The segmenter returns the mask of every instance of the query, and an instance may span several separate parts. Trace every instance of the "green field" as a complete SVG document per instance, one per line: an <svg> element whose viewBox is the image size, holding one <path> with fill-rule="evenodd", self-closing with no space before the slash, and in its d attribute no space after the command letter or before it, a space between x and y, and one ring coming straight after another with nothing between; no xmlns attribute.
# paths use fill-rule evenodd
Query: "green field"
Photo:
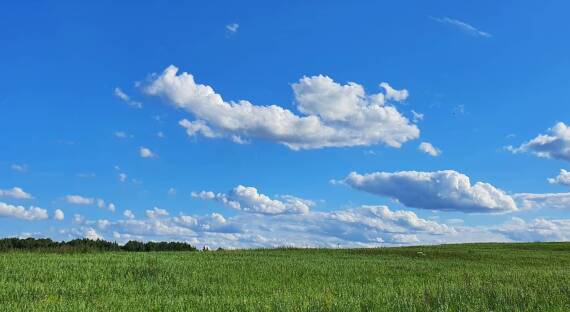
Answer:
<svg viewBox="0 0 570 312"><path fill-rule="evenodd" d="M570 243L534 244L478 244L401 248L325 250L321 249L287 249L207 252L111 253L43 253L11 252L0 254L0 308L4 311L275 311L570 311Z"/></svg>

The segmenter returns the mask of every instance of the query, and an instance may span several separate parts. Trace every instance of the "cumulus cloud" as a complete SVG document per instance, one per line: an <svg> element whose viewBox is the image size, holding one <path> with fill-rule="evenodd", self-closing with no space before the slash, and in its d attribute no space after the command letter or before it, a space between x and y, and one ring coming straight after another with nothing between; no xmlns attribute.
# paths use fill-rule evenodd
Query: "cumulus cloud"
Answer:
<svg viewBox="0 0 570 312"><path fill-rule="evenodd" d="M476 37L489 38L493 36L491 34L478 29L475 27L465 22L447 17L440 18L434 17L429 17L433 20L438 22L442 24L449 25L456 28L461 30L468 34L472 35Z"/></svg>
<svg viewBox="0 0 570 312"><path fill-rule="evenodd" d="M140 157L145 158L154 158L157 156L148 148L144 147L140 147L139 149L139 153Z"/></svg>
<svg viewBox="0 0 570 312"><path fill-rule="evenodd" d="M125 93L121 88L117 87L114 90L114 92L115 96L124 102L128 104L128 105L138 109L142 108L142 103L139 102L131 99L130 96Z"/></svg>
<svg viewBox="0 0 570 312"><path fill-rule="evenodd" d="M455 211L474 213L508 212L517 210L517 206L513 198L503 191L488 183L478 182L472 185L468 176L452 170L429 172L405 171L392 173L380 172L362 175L352 172L345 178L344 182L353 188L377 195L390 197L409 207L434 210Z"/></svg>
<svg viewBox="0 0 570 312"><path fill-rule="evenodd" d="M82 205L91 205L95 203L95 199L94 198L90 198L84 197L80 195L67 195L65 198L66 201L71 204Z"/></svg>
<svg viewBox="0 0 570 312"><path fill-rule="evenodd" d="M513 195L513 198L517 201L518 205L521 209L570 209L570 193L544 193L540 194L530 193L518 193Z"/></svg>
<svg viewBox="0 0 570 312"><path fill-rule="evenodd" d="M21 188L17 187L14 187L10 189L0 189L0 197L7 197L17 199L33 199L32 195L26 192Z"/></svg>
<svg viewBox="0 0 570 312"><path fill-rule="evenodd" d="M557 159L570 162L570 128L562 122L559 122L548 130L549 134L540 134L535 138L517 147L508 146L506 149L514 153L524 153L529 152L539 157Z"/></svg>
<svg viewBox="0 0 570 312"><path fill-rule="evenodd" d="M96 230L92 228L87 228L84 234L84 238L91 240L102 240L104 239L103 236L99 235Z"/></svg>
<svg viewBox="0 0 570 312"><path fill-rule="evenodd" d="M69 204L82 205L95 205L99 208L103 209L106 208L111 211L114 212L116 208L114 204L110 202L107 206L104 199L98 198L85 197L80 195L67 195L66 194L65 199Z"/></svg>
<svg viewBox="0 0 570 312"><path fill-rule="evenodd" d="M515 241L524 241L528 242L539 241L566 241L570 240L570 219L553 219L551 220L542 218L526 221L517 217L513 217L510 221L499 227L496 231L505 235L509 238Z"/></svg>
<svg viewBox="0 0 570 312"><path fill-rule="evenodd" d="M160 207L153 207L153 209L151 210L146 210L146 216L150 219L156 219L156 218L169 216L169 214L167 210L159 208Z"/></svg>
<svg viewBox="0 0 570 312"><path fill-rule="evenodd" d="M6 203L0 202L0 217L7 217L20 219L32 221L35 220L41 220L48 219L48 214L47 210L37 207L32 206L26 209L25 207L12 205Z"/></svg>
<svg viewBox="0 0 570 312"><path fill-rule="evenodd" d="M314 206L314 202L289 195L281 196L280 199L273 199L266 195L259 193L257 188L239 185L227 193L214 193L210 191L192 192L192 197L208 200L218 200L228 207L246 212L274 215L277 214L301 214L309 212L310 207Z"/></svg>
<svg viewBox="0 0 570 312"><path fill-rule="evenodd" d="M557 177L548 179L548 182L552 184L558 184L566 186L570 186L570 172L566 171L568 170L561 169L559 174Z"/></svg>
<svg viewBox="0 0 570 312"><path fill-rule="evenodd" d="M385 89L385 98L388 100L394 100L399 102L407 99L409 95L409 93L406 89L398 90L397 90L393 88L386 82L382 82L379 86Z"/></svg>
<svg viewBox="0 0 570 312"><path fill-rule="evenodd" d="M387 93L367 94L362 86L356 83L340 84L325 76L304 77L292 85L300 115L277 105L255 105L248 101L228 102L210 86L196 83L193 76L186 72L178 74L178 68L172 65L159 75L155 75L153 80L143 88L146 94L163 97L174 106L185 110L195 117L194 121L183 119L179 124L192 136L200 134L208 138L228 137L237 142L245 142L249 139L264 139L282 144L294 150L333 147L372 145L381 143L393 147L399 147L404 143L419 137L419 129L399 112L388 100L401 100L407 97L407 91L393 89L386 84L384 88Z"/></svg>
<svg viewBox="0 0 570 312"><path fill-rule="evenodd" d="M440 155L442 153L441 150L433 146L431 143L427 142L423 142L419 145L418 149L423 152L431 156L436 157Z"/></svg>
<svg viewBox="0 0 570 312"><path fill-rule="evenodd" d="M187 215L181 214L173 217L153 218L141 220L132 219L111 221L105 220L86 220L76 230L68 231L80 234L95 228L103 235L111 235L122 242L135 238L141 240L180 240L199 245L218 246L234 248L245 247L307 246L334 247L340 245L348 247L390 245L406 245L429 241L433 243L448 235L457 235L455 229L447 225L424 219L409 211L393 211L385 206L362 206L355 208L326 212L310 212L306 214L290 214L274 215L238 213L238 215L228 218L218 213L206 215Z"/></svg>
<svg viewBox="0 0 570 312"><path fill-rule="evenodd" d="M123 216L128 219L134 219L135 217L134 213L130 210L129 211L128 209L123 212Z"/></svg>
<svg viewBox="0 0 570 312"><path fill-rule="evenodd" d="M58 221L64 220L64 214L62 210L58 209L57 208L54 212L54 214L53 218Z"/></svg>
<svg viewBox="0 0 570 312"><path fill-rule="evenodd" d="M61 232L68 233L69 238L84 237L87 232L93 237L112 237L121 243L134 239L145 241L159 240L176 241L183 241L199 246L239 248L290 246L303 247L367 247L470 242L547 241L570 240L570 219L549 219L541 218L526 220L515 218L499 225L467 226L460 220L448 220L447 224L421 217L410 211L402 210L395 211L386 206L367 205L327 212L311 211L305 214L281 214L277 215L238 213L230 218L217 213L202 215L191 215L181 214L173 216L164 215L160 218L137 219L128 217L123 220L85 220L81 217L73 228Z"/></svg>

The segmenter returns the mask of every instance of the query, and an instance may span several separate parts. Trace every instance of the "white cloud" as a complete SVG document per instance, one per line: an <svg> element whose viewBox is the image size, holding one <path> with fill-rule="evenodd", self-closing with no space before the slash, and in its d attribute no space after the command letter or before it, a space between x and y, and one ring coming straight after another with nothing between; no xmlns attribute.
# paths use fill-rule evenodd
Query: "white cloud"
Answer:
<svg viewBox="0 0 570 312"><path fill-rule="evenodd" d="M211 200L216 198L216 194L214 192L210 191L202 191L200 192L191 192L191 196L194 198L197 198L207 200Z"/></svg>
<svg viewBox="0 0 570 312"><path fill-rule="evenodd" d="M0 202L0 217L8 217L26 220L41 220L48 219L48 215L47 210L37 207L32 206L27 209L25 207L12 205Z"/></svg>
<svg viewBox="0 0 570 312"><path fill-rule="evenodd" d="M177 192L176 188L172 187L170 189L169 187L168 193L167 191L168 195L169 195L173 196L177 194Z"/></svg>
<svg viewBox="0 0 570 312"><path fill-rule="evenodd" d="M552 184L558 184L566 186L570 186L570 172L566 170L562 169L561 169L559 174L557 177L548 179L548 182Z"/></svg>
<svg viewBox="0 0 570 312"><path fill-rule="evenodd" d="M465 22L447 17L439 18L434 17L430 17L431 19L440 23L449 25L461 30L467 33L476 37L490 38L492 35L486 32L482 31L471 25Z"/></svg>
<svg viewBox="0 0 570 312"><path fill-rule="evenodd" d="M203 191L198 193L192 191L192 197L209 200L218 200L228 207L246 212L255 213L275 215L276 214L298 214L309 213L310 207L314 206L314 202L288 195L280 197L280 200L271 198L266 195L258 193L257 188L238 185L227 193L216 193Z"/></svg>
<svg viewBox="0 0 570 312"><path fill-rule="evenodd" d="M570 240L570 219L546 219L542 218L527 220L516 218L499 225L467 226L460 220L448 220L447 224L432 220L421 218L413 212L404 210L395 211L385 206L362 206L358 207L326 212L311 211L305 214L290 214L272 215L239 213L229 218L217 213L206 215L181 215L140 220L129 218L125 220L81 220L76 223L77 227L62 231L74 237L82 237L89 231L93 237L111 236L122 244L131 239L146 241L157 240L166 241L184 241L200 247L206 245L211 247L238 248L289 246L304 247L366 247L473 242L546 241L559 241Z"/></svg>
<svg viewBox="0 0 570 312"><path fill-rule="evenodd" d="M423 142L419 145L418 149L423 152L435 157L439 156L442 153L441 150L433 146L431 143L427 142Z"/></svg>
<svg viewBox="0 0 570 312"><path fill-rule="evenodd" d="M529 193L518 193L513 195L513 197L516 201L521 209L565 209L570 210L570 193L545 193L541 194Z"/></svg>
<svg viewBox="0 0 570 312"><path fill-rule="evenodd" d="M235 33L237 32L239 28L239 24L235 23L231 23L231 24L226 25L226 29L231 33Z"/></svg>
<svg viewBox="0 0 570 312"><path fill-rule="evenodd" d="M416 123L424 119L424 115L423 113L419 113L413 110L411 111L412 115L412 121Z"/></svg>
<svg viewBox="0 0 570 312"><path fill-rule="evenodd" d="M106 220L86 221L80 226L86 229L97 228L107 235L113 235L114 239L127 240L136 237L141 240L180 240L200 245L228 247L232 248L241 247L312 246L331 247L339 245L352 246L406 245L427 241L433 243L448 235L457 235L456 230L447 225L420 218L415 213L407 211L393 211L385 206L363 206L357 208L327 212L310 212L306 214L267 215L259 214L242 214L229 218L217 213L202 216L196 215L181 215L159 219L153 218L142 220L124 220L110 221Z"/></svg>
<svg viewBox="0 0 570 312"><path fill-rule="evenodd" d="M472 185L468 176L451 170L428 172L406 171L391 173L379 172L363 175L353 172L346 177L344 182L354 188L377 195L390 197L409 207L434 210L457 211L470 213L481 212L507 212L517 210L517 206L513 198L503 191L488 183L478 182Z"/></svg>
<svg viewBox="0 0 570 312"><path fill-rule="evenodd" d="M542 218L526 221L520 218L514 217L510 221L499 227L496 231L505 235L515 241L524 241L528 242L539 241L566 241L570 240L570 219L550 220Z"/></svg>
<svg viewBox="0 0 570 312"><path fill-rule="evenodd" d="M33 199L32 195L26 192L21 188L17 187L13 187L12 189L0 189L0 197L7 197L17 199Z"/></svg>
<svg viewBox="0 0 570 312"><path fill-rule="evenodd" d="M402 101L406 100L409 96L409 92L405 89L399 90L397 90L393 88L386 82L382 82L379 86L385 89L385 98L388 100L394 100L399 102Z"/></svg>
<svg viewBox="0 0 570 312"><path fill-rule="evenodd" d="M129 211L128 209L123 212L123 216L127 218L128 219L134 219L135 217L134 213L130 210Z"/></svg>
<svg viewBox="0 0 570 312"><path fill-rule="evenodd" d="M144 147L140 147L139 149L139 153L140 157L145 158L154 158L157 156L148 148Z"/></svg>
<svg viewBox="0 0 570 312"><path fill-rule="evenodd" d="M54 216L53 217L54 219L59 221L64 220L64 214L62 210L58 209L57 208L54 212Z"/></svg>
<svg viewBox="0 0 570 312"><path fill-rule="evenodd" d="M28 168L29 167L25 164L13 164L10 166L11 170L19 172L26 172Z"/></svg>
<svg viewBox="0 0 570 312"><path fill-rule="evenodd" d="M118 179L119 181L124 183L125 182L127 181L128 175L125 173L119 173L118 175Z"/></svg>
<svg viewBox="0 0 570 312"><path fill-rule="evenodd" d="M96 230L92 228L88 228L85 232L84 234L84 238L91 240L102 240L104 239L103 236L99 235Z"/></svg>
<svg viewBox="0 0 570 312"><path fill-rule="evenodd" d="M114 212L115 210L115 206L113 203L109 203L109 205L106 205L105 200L98 198L85 197L80 195L68 195L64 197L68 204L83 205L95 205L99 208L103 209L106 208Z"/></svg>
<svg viewBox="0 0 570 312"><path fill-rule="evenodd" d="M67 195L65 198L67 202L71 204L82 205L91 205L95 203L95 199L91 198L84 197L79 195Z"/></svg>
<svg viewBox="0 0 570 312"><path fill-rule="evenodd" d="M209 86L195 83L193 75L186 73L177 74L179 69L171 65L161 75L157 75L144 89L147 94L164 97L174 106L184 109L192 114L196 120L190 121L183 119L180 123L187 131L189 135L201 134L207 138L228 137L238 137L242 140L257 138L274 141L285 145L294 150L333 147L370 145L382 143L392 147L400 147L403 143L419 137L419 129L406 118L392 105L386 103L386 97L401 99L405 97L401 90L388 96L382 93L366 94L363 87L357 83L339 84L325 76L304 77L292 85L297 104L297 109L305 115L297 115L291 111L276 105L259 106L244 100L236 102L227 102Z"/></svg>
<svg viewBox="0 0 570 312"><path fill-rule="evenodd" d="M151 210L146 210L146 216L151 219L156 219L156 218L169 216L169 212L164 209L162 209L158 207L155 207Z"/></svg>
<svg viewBox="0 0 570 312"><path fill-rule="evenodd" d="M123 90L118 87L117 86L114 90L114 92L115 96L123 101L128 104L128 105L139 109L142 108L142 103L139 102L131 99Z"/></svg>
<svg viewBox="0 0 570 312"><path fill-rule="evenodd" d="M529 152L539 157L546 158L550 158L562 160L570 162L570 128L562 122L558 122L555 126L549 129L549 134L540 134L535 138L517 147L508 146L506 149L514 153Z"/></svg>
<svg viewBox="0 0 570 312"><path fill-rule="evenodd" d="M133 138L134 136L123 131L117 131L113 133L116 138L122 139Z"/></svg>
<svg viewBox="0 0 570 312"><path fill-rule="evenodd" d="M73 221L74 224L83 224L85 220L85 219L82 215L78 214L74 214Z"/></svg>

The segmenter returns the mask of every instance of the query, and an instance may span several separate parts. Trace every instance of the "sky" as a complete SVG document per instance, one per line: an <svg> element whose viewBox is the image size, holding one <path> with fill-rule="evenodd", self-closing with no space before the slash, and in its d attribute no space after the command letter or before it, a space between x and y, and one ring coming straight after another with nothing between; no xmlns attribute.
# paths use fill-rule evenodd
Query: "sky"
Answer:
<svg viewBox="0 0 570 312"><path fill-rule="evenodd" d="M570 239L570 96L567 91L570 71L570 43L559 36L570 28L566 13L570 8L567 1L396 1L207 1L100 1L89 3L70 1L21 1L0 3L0 215L0 237L48 237L58 240L84 238L117 241L184 241L199 246L238 248L287 246L310 247L369 247L470 242L566 241Z"/></svg>

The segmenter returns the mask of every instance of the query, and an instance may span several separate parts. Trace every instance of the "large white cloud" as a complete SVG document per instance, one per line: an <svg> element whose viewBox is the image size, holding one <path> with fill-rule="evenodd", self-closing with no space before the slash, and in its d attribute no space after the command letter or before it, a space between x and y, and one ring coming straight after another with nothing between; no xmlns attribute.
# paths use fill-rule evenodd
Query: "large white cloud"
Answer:
<svg viewBox="0 0 570 312"><path fill-rule="evenodd" d="M259 193L257 188L239 185L227 193L214 193L210 191L193 192L191 197L209 200L218 200L228 207L246 212L275 215L277 214L300 213L307 213L314 204L312 201L292 196L281 196L280 199L273 199L266 195Z"/></svg>
<svg viewBox="0 0 570 312"><path fill-rule="evenodd" d="M334 147L371 145L381 143L394 147L400 147L403 143L419 137L419 129L405 117L392 105L385 102L389 99L402 100L408 96L405 90L398 91L385 84L381 85L387 93L366 94L363 87L355 83L342 85L325 76L303 77L293 85L298 110L305 115L297 115L288 109L275 105L255 105L248 101L227 102L209 86L196 83L193 76L186 72L178 74L178 68L171 65L161 74L154 77L144 90L148 95L162 96L173 105L189 112L195 117L194 121L183 119L180 123L187 131L189 135L201 134L207 138L228 137L239 143L251 138L271 140L285 145L294 150Z"/></svg>
<svg viewBox="0 0 570 312"><path fill-rule="evenodd" d="M353 172L346 177L344 182L354 188L377 195L390 197L409 207L434 210L457 211L472 213L507 212L517 210L517 206L513 198L503 191L488 183L478 182L472 185L468 176L452 170L429 172L405 171L392 173L384 172L377 172L363 175Z"/></svg>
<svg viewBox="0 0 570 312"><path fill-rule="evenodd" d="M549 134L540 134L535 138L515 148L515 147L510 146L506 148L514 153L529 152L539 157L546 158L553 158L570 162L570 128L564 122L559 122L549 129Z"/></svg>
<svg viewBox="0 0 570 312"><path fill-rule="evenodd" d="M557 177L548 179L548 182L552 184L558 184L566 186L570 186L570 172L566 170L562 169L561 169L559 174Z"/></svg>
<svg viewBox="0 0 570 312"><path fill-rule="evenodd" d="M43 220L48 218L48 214L46 209L41 208L32 206L26 209L25 207L12 205L6 203L0 202L0 217L8 217L26 220Z"/></svg>
<svg viewBox="0 0 570 312"><path fill-rule="evenodd" d="M10 189L0 189L0 197L8 197L16 199L32 199L32 195L26 192L21 188L17 187L14 187Z"/></svg>

